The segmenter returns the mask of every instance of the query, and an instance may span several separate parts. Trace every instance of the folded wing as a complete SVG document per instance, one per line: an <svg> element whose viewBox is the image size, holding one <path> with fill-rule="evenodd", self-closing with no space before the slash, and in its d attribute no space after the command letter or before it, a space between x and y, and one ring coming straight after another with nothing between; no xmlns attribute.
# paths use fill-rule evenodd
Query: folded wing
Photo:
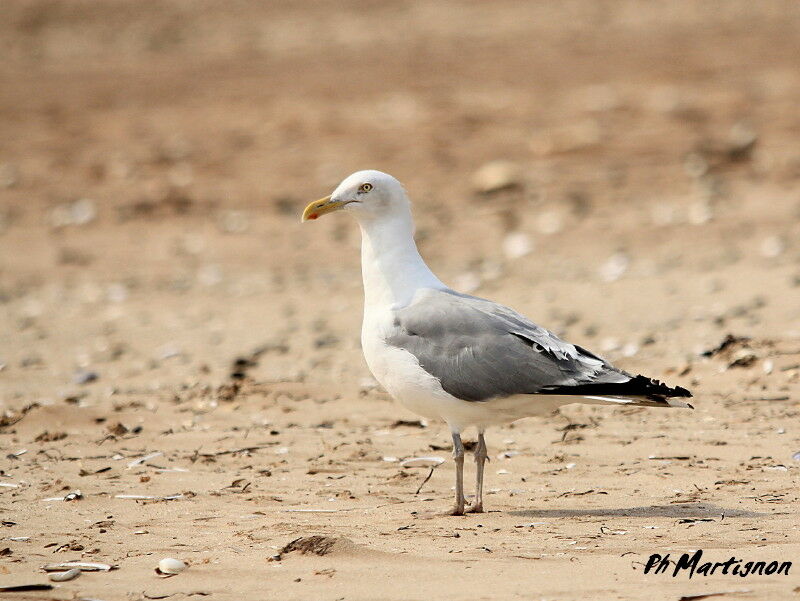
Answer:
<svg viewBox="0 0 800 601"><path fill-rule="evenodd" d="M680 387L672 388L643 376L634 376L616 368L583 348L566 342L507 307L482 299L448 290L425 289L419 292L410 305L396 311L393 330L387 338L386 343L406 350L416 357L421 367L439 380L444 390L461 400L478 402L521 394L569 395L598 397L621 396L647 399L656 404L663 404L668 397L690 397L690 392Z"/></svg>

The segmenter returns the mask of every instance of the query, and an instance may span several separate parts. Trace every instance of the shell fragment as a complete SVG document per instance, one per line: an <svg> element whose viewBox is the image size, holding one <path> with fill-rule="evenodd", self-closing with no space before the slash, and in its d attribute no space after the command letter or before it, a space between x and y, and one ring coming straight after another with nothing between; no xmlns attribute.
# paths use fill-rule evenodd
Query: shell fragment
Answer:
<svg viewBox="0 0 800 601"><path fill-rule="evenodd" d="M52 497L41 500L44 502L67 501L72 501L79 500L83 498L83 496L80 490L75 490L62 497Z"/></svg>
<svg viewBox="0 0 800 601"><path fill-rule="evenodd" d="M109 564L89 562L61 562L61 563L45 564L42 569L47 572L55 572L68 571L73 569L78 569L81 571L109 571L115 568Z"/></svg>
<svg viewBox="0 0 800 601"><path fill-rule="evenodd" d="M428 456L426 457L417 457L409 458L401 462L401 466L405 468L420 467L437 467L446 461L443 458L434 456Z"/></svg>
<svg viewBox="0 0 800 601"><path fill-rule="evenodd" d="M130 469L162 455L164 453L157 451L131 461L127 464L127 468Z"/></svg>
<svg viewBox="0 0 800 601"><path fill-rule="evenodd" d="M181 493L176 494L168 496L141 495L131 494L119 494L114 497L118 499L137 500L148 501L146 500L163 501L167 501L180 499L185 496Z"/></svg>
<svg viewBox="0 0 800 601"><path fill-rule="evenodd" d="M72 580L78 577L81 573L81 569L76 567L62 572L53 572L48 575L50 581L57 582L63 582Z"/></svg>

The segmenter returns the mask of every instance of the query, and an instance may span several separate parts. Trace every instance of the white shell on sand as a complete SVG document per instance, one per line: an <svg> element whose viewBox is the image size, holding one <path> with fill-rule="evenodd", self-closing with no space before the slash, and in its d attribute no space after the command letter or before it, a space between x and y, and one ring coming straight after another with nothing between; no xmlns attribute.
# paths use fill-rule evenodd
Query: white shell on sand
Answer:
<svg viewBox="0 0 800 601"><path fill-rule="evenodd" d="M407 459L401 462L401 467L437 467L446 461L440 457L430 456L428 457L416 457Z"/></svg>
<svg viewBox="0 0 800 601"><path fill-rule="evenodd" d="M54 582L63 582L72 580L78 577L81 573L81 569L76 567L62 572L53 572L48 575L49 579Z"/></svg>
<svg viewBox="0 0 800 601"><path fill-rule="evenodd" d="M186 563L180 560L172 558L165 558L160 560L156 569L157 573L165 575L172 575L177 574L183 571L188 567Z"/></svg>

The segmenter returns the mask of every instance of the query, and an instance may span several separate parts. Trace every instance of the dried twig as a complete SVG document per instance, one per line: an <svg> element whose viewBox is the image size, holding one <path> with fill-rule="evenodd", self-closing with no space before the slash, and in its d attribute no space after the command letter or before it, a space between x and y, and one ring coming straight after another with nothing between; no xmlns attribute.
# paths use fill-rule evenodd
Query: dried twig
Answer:
<svg viewBox="0 0 800 601"><path fill-rule="evenodd" d="M432 467L431 467L429 472L425 479L423 481L418 488L415 493L415 496L420 494L421 491L424 485L429 481L433 474L436 467L436 466Z"/></svg>
<svg viewBox="0 0 800 601"><path fill-rule="evenodd" d="M211 458L219 456L249 452L268 448L279 443L275 442L262 445L244 447L231 450L220 451L212 453L200 453L199 450L188 456L192 461L196 461L197 457Z"/></svg>

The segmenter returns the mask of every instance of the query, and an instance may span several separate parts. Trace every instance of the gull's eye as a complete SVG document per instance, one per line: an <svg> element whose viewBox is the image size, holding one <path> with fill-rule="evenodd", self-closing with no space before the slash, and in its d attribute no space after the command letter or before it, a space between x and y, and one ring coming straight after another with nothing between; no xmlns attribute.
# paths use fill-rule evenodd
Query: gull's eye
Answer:
<svg viewBox="0 0 800 601"><path fill-rule="evenodd" d="M359 192L362 193L366 193L372 190L373 188L372 184L368 183L363 183L359 188Z"/></svg>

